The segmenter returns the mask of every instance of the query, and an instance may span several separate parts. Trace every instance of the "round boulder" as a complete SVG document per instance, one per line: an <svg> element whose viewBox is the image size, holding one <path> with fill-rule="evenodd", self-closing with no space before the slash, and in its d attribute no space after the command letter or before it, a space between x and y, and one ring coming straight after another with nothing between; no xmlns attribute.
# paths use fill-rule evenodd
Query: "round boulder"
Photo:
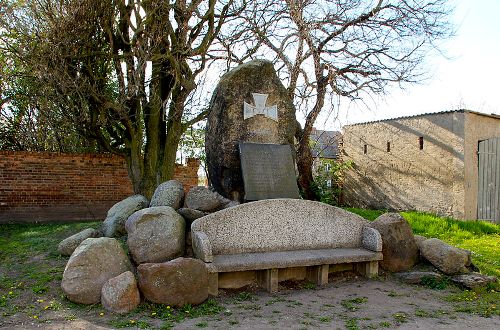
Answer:
<svg viewBox="0 0 500 330"><path fill-rule="evenodd" d="M470 251L469 251L454 247L436 238L432 238L424 241L420 242L420 252L422 256L443 273L450 275L458 274L464 272L468 272L466 267L470 262Z"/></svg>
<svg viewBox="0 0 500 330"><path fill-rule="evenodd" d="M58 246L58 251L61 255L66 256L70 256L74 251L85 239L90 238L95 238L101 236L101 234L98 230L91 228L87 228L78 233L71 236L67 238L60 242Z"/></svg>
<svg viewBox="0 0 500 330"><path fill-rule="evenodd" d="M253 60L237 67L224 75L217 86L210 102L205 139L206 159L210 183L218 193L232 200L241 200L244 195L244 191L238 142L285 144L293 145L297 124L293 102L278 76L271 62L264 60ZM252 106L256 105L253 93L267 94L267 98L262 106L267 107L277 106L277 121L262 114L257 114L245 119L243 111L244 101Z"/></svg>
<svg viewBox="0 0 500 330"><path fill-rule="evenodd" d="M89 304L98 303L100 300L102 287L108 280L121 274L131 269L131 265L124 250L118 241L112 238L103 237L99 238L89 238L83 241L75 250L71 256L64 270L61 287L68 299L76 303Z"/></svg>
<svg viewBox="0 0 500 330"><path fill-rule="evenodd" d="M382 269L392 272L397 272L407 270L413 267L418 260L418 247L414 239L411 227L407 221L398 213L387 213L380 216L369 225L374 229L378 230L381 235L383 248L382 250L383 256L383 260L378 263Z"/></svg>
<svg viewBox="0 0 500 330"><path fill-rule="evenodd" d="M478 273L471 273L469 274L464 274L456 275L452 277L452 281L468 289L472 289L472 290L484 287L490 284L496 284L498 279L494 276L490 276Z"/></svg>
<svg viewBox="0 0 500 330"><path fill-rule="evenodd" d="M102 288L101 293L101 302L104 308L113 312L122 314L130 312L138 306L140 302L140 295L135 278L132 272L127 271L107 281Z"/></svg>
<svg viewBox="0 0 500 330"><path fill-rule="evenodd" d="M201 303L208 298L208 273L205 264L201 261L197 259L185 258L179 258L169 262L161 263L148 263L139 265L138 269L139 287L145 298L152 302L164 304L172 306L182 306L186 304L196 305Z"/></svg>
<svg viewBox="0 0 500 330"><path fill-rule="evenodd" d="M187 208L201 211L205 211L209 212L221 207L226 199L217 193L212 191L208 188L203 186L198 186L190 189L186 195L185 204ZM231 202L228 199L227 202Z"/></svg>
<svg viewBox="0 0 500 330"><path fill-rule="evenodd" d="M173 208L166 206L159 206L144 209L136 212L130 216L126 223L126 228L128 235L127 244L134 260L137 264L150 262L148 263L164 262L183 255L185 246L185 221Z"/></svg>
<svg viewBox="0 0 500 330"><path fill-rule="evenodd" d="M145 196L139 195L135 195L127 198L113 205L108 212L107 216L102 225L101 229L105 237L113 237L119 234L125 234L125 229L124 225L129 216L135 212L148 206L149 202Z"/></svg>
<svg viewBox="0 0 500 330"><path fill-rule="evenodd" d="M186 220L186 224L189 232L190 225L193 221L204 216L208 214L208 213L201 211L193 209L187 208L181 208L176 211Z"/></svg>
<svg viewBox="0 0 500 330"><path fill-rule="evenodd" d="M184 198L184 189L183 184L176 180L169 180L159 185L156 189L154 193L149 206L151 207L160 206L168 206L173 208L177 210L182 206L182 202Z"/></svg>

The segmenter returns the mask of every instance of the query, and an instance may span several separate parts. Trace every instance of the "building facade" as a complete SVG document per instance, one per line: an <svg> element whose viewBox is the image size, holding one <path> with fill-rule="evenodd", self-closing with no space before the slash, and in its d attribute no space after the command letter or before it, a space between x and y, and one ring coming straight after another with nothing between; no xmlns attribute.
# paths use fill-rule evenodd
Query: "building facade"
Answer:
<svg viewBox="0 0 500 330"><path fill-rule="evenodd" d="M312 171L315 176L321 173L328 173L330 170L331 162L336 161L342 161L341 157L342 139L342 132L334 131L319 130L313 127L310 138L311 152L313 159ZM335 183L333 178L326 175L325 182L327 187L332 187Z"/></svg>
<svg viewBox="0 0 500 330"><path fill-rule="evenodd" d="M420 210L462 219L475 219L480 218L500 222L500 116L483 114L466 110L458 110L351 125L344 127L344 158L354 161L354 167L346 173L344 186L345 202L356 207L399 210Z"/></svg>

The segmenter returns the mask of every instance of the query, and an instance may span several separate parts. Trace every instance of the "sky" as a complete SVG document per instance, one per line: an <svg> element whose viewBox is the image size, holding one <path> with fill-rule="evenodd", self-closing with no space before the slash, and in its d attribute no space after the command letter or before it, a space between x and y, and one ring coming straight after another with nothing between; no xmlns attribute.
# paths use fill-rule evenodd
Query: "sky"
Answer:
<svg viewBox="0 0 500 330"><path fill-rule="evenodd" d="M338 113L326 118L319 118L315 126L321 129L338 130L341 126L350 124L419 114L461 109L466 109L491 114L500 115L500 19L498 15L500 11L500 0L454 0L455 10L452 19L456 29L456 36L440 45L445 55L431 54L428 59L428 69L431 76L429 80L417 85L412 85L403 90L392 88L384 99L375 99L368 102L369 106L353 105L346 102L341 103Z"/></svg>

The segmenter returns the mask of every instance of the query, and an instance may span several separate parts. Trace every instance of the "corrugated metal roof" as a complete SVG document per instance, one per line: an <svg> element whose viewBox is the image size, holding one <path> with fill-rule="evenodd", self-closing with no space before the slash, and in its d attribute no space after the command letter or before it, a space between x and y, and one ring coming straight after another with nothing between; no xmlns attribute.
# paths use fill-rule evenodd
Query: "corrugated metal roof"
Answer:
<svg viewBox="0 0 500 330"><path fill-rule="evenodd" d="M431 113L418 114L414 115L397 117L385 119L371 121L359 123L352 124L348 125L344 125L344 127L362 125L389 121L414 118L427 116L444 114L451 113L457 113L464 112L485 116L500 119L500 115L493 114L488 114L475 111L473 111L465 109L460 109L458 110L449 110Z"/></svg>

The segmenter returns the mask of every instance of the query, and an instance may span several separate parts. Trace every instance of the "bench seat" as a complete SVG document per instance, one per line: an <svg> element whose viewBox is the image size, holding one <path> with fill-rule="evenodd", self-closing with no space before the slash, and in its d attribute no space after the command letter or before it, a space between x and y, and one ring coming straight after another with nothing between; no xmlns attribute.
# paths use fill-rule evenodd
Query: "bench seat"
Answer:
<svg viewBox="0 0 500 330"><path fill-rule="evenodd" d="M304 250L256 253L248 253L224 255L215 255L212 263L207 263L208 273L236 272L240 271L270 269L296 267L302 267L349 263L355 263L382 260L382 253L370 251L362 248L337 248L333 249Z"/></svg>
<svg viewBox="0 0 500 330"><path fill-rule="evenodd" d="M378 272L378 261L382 259L382 241L379 231L370 227L367 221L359 216L339 208L318 202L290 199L274 199L247 203L213 213L195 220L191 226L192 247L195 256L205 262L209 275L209 293L216 296L219 288L237 288L255 280L269 292L276 292L279 286L277 282L292 279L306 279L320 285L328 283L329 271L334 272L343 267L348 267L368 277L376 276Z"/></svg>

